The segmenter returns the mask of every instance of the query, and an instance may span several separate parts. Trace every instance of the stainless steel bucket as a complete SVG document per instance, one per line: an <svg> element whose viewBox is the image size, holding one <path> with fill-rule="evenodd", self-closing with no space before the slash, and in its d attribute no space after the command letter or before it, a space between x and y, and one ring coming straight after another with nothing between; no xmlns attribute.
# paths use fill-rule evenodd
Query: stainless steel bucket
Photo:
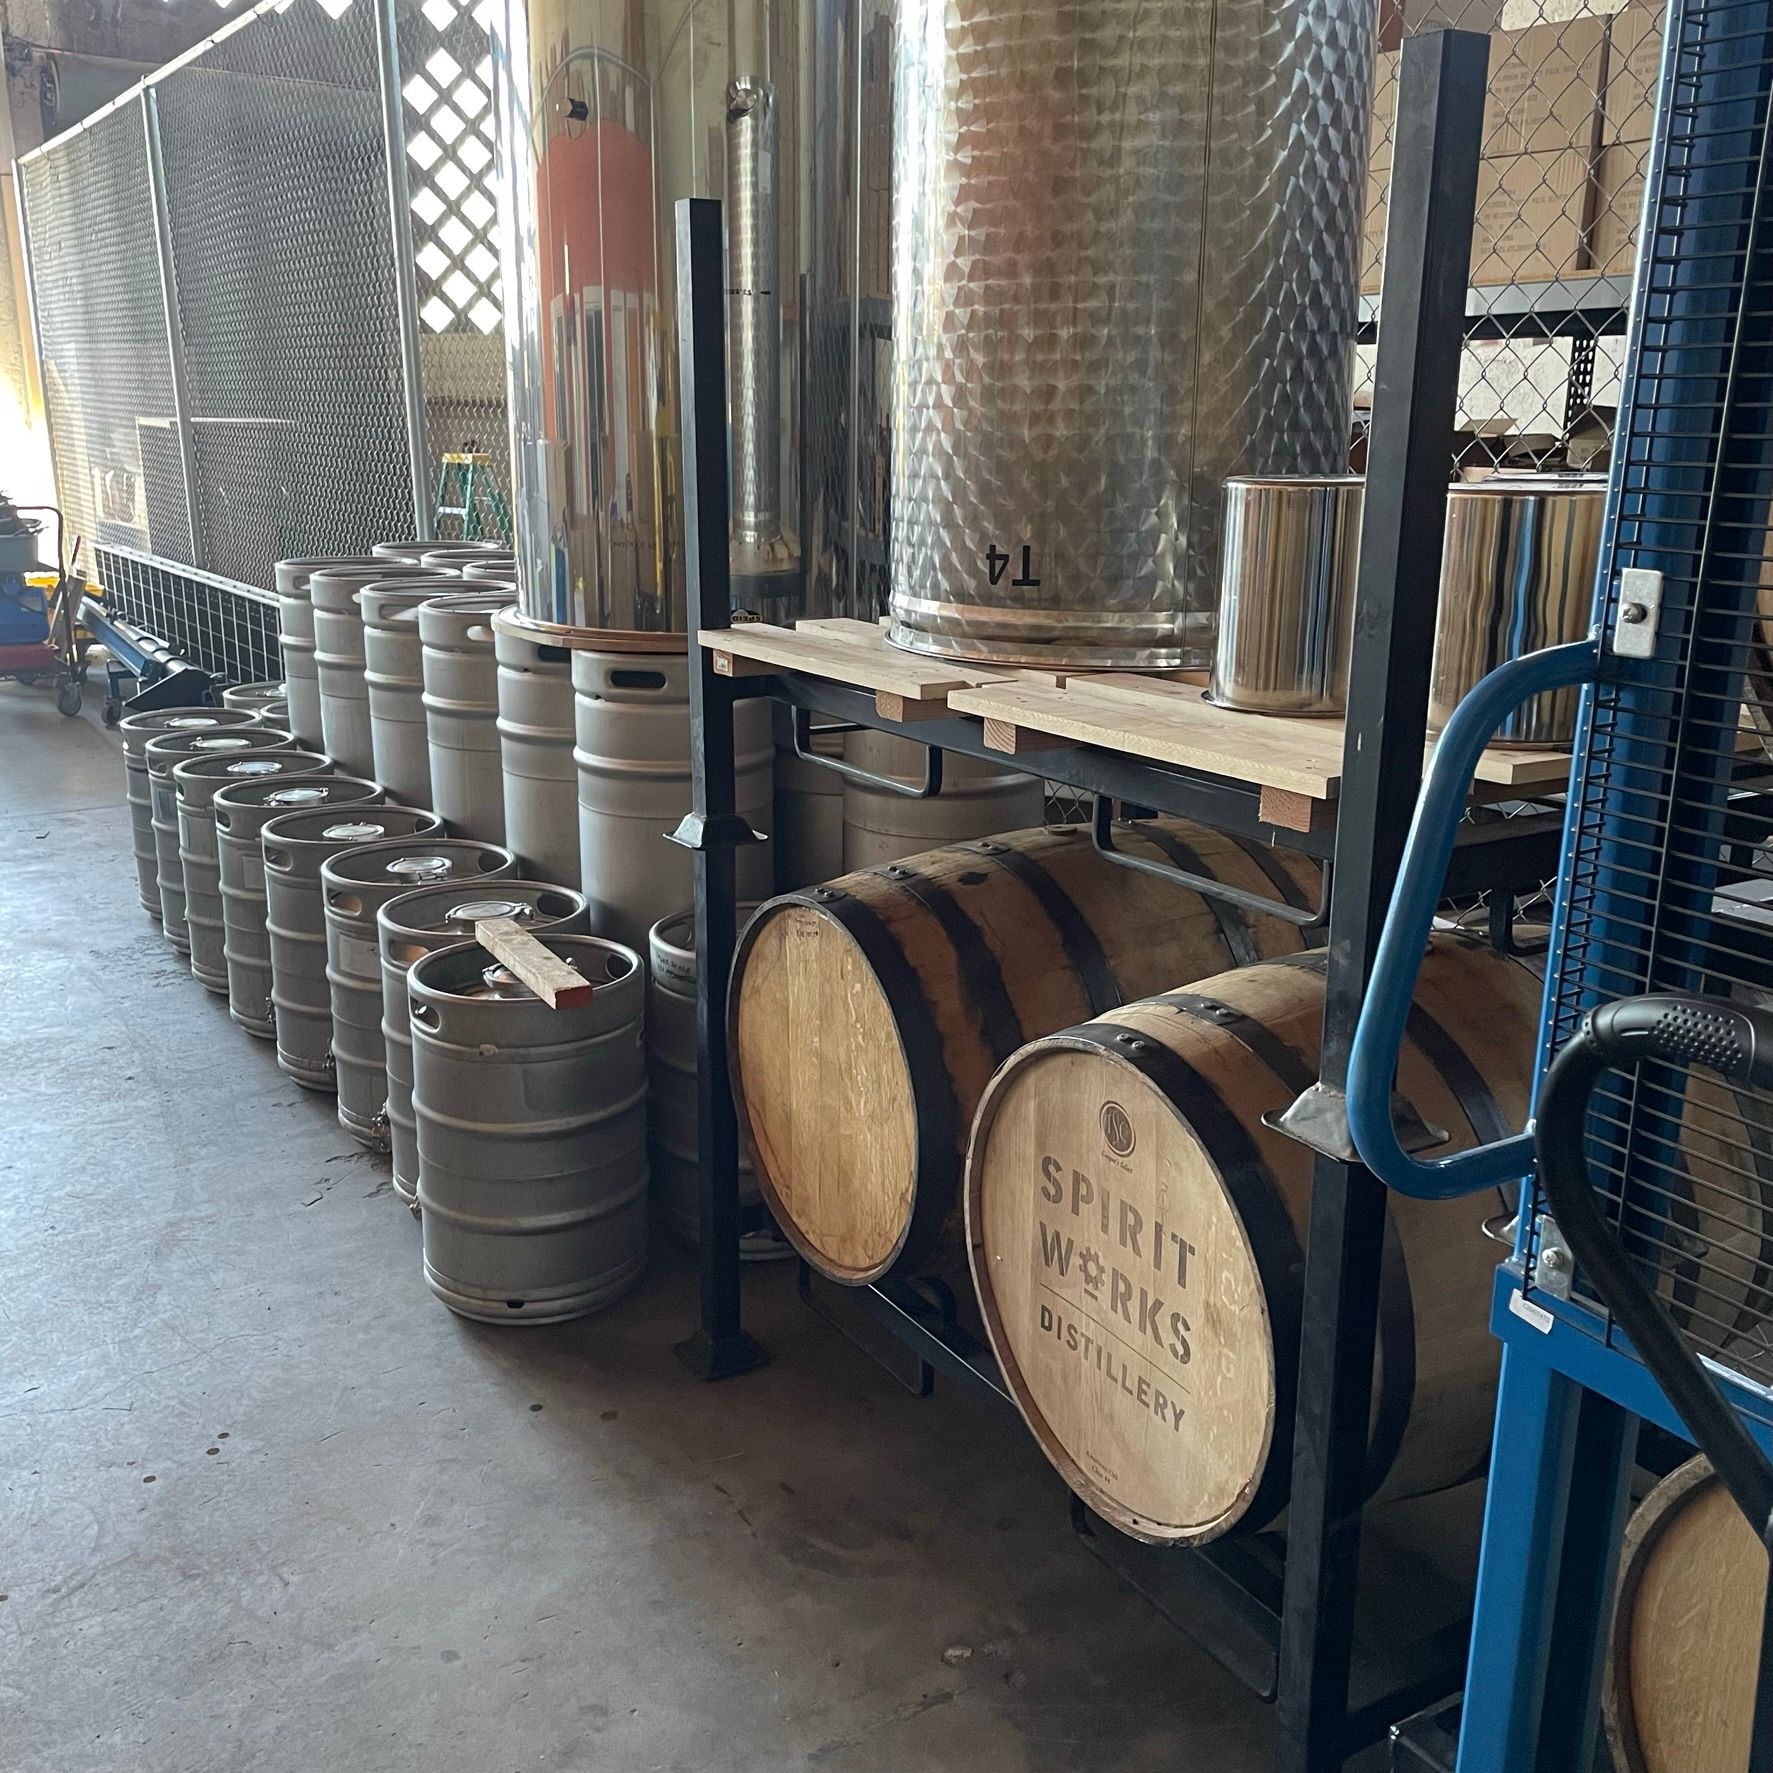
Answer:
<svg viewBox="0 0 1773 1773"><path fill-rule="evenodd" d="M516 863L508 850L467 839L436 839L420 837L354 847L327 860L320 873L326 925L326 973L332 1012L332 1042L340 1123L358 1140L374 1149L388 1149L387 1084L382 1026L382 992L377 915L382 905L424 886L453 880L465 890L515 874Z"/></svg>
<svg viewBox="0 0 1773 1773"><path fill-rule="evenodd" d="M419 609L418 622L422 644L423 704L426 719L432 805L451 829L490 841L502 842L505 834L504 787L498 719L498 689L492 618L513 601L511 591L487 586L479 590L431 598Z"/></svg>
<svg viewBox="0 0 1773 1773"><path fill-rule="evenodd" d="M240 710L175 708L124 716L117 728L123 747L126 774L126 798L130 809L133 856L137 873L139 902L157 923L162 916L157 875L157 861L152 818L152 802L145 752L148 742L164 733L174 731L202 731L258 723L255 713Z"/></svg>
<svg viewBox="0 0 1773 1773"><path fill-rule="evenodd" d="M488 1322L551 1321L582 1315L616 1299L639 1279L647 1251L646 1075L642 1041L644 972L634 951L596 937L544 935L538 938L597 987L589 1004L550 1010L473 942L446 948L419 959L408 977L426 1282L453 1311Z"/></svg>
<svg viewBox="0 0 1773 1773"><path fill-rule="evenodd" d="M382 991L382 1033L385 1050L388 1122L393 1160L393 1186L398 1196L415 1208L419 1170L416 1127L412 1106L412 1047L407 978L411 965L425 954L472 938L477 920L506 916L534 933L585 934L586 904L581 894L550 884L501 878L496 885L481 890L466 882L451 882L406 893L382 905L377 915Z"/></svg>
<svg viewBox="0 0 1773 1773"><path fill-rule="evenodd" d="M1449 494L1435 649L1430 682L1429 730L1438 734L1466 693L1494 667L1531 651L1583 638L1591 624L1605 504L1605 480L1598 476L1501 477L1453 486ZM1573 743L1581 690L1571 687L1539 696L1514 711L1493 742L1503 745L1565 747Z"/></svg>
<svg viewBox="0 0 1773 1773"><path fill-rule="evenodd" d="M333 771L332 761L322 755L295 750L266 749L229 755L189 757L175 766L173 773L177 810L179 854L185 889L185 910L192 975L209 990L224 997L228 993L224 904L221 894L218 834L212 802L225 787L245 782L266 783L284 778L324 775Z"/></svg>
<svg viewBox="0 0 1773 1773"><path fill-rule="evenodd" d="M1210 694L1219 706L1270 715L1338 715L1344 713L1352 638L1364 481L1357 476L1237 477L1226 480L1217 636Z"/></svg>
<svg viewBox="0 0 1773 1773"><path fill-rule="evenodd" d="M224 787L211 803L217 837L230 1017L251 1035L267 1040L276 1038L271 957L266 925L266 895L261 843L262 828L274 819L296 812L352 805L368 808L383 801L380 786L366 780L330 775L298 775Z"/></svg>
<svg viewBox="0 0 1773 1773"><path fill-rule="evenodd" d="M497 730L501 753L506 842L535 877L578 885L580 868L571 651L514 621L515 610L501 609L492 616L497 686Z"/></svg>
<svg viewBox="0 0 1773 1773"><path fill-rule="evenodd" d="M430 765L423 695L422 650L417 609L430 597L462 584L454 575L437 575L389 580L365 586L356 596L363 622L364 678L368 701L374 776L402 804L432 807Z"/></svg>
<svg viewBox="0 0 1773 1773"><path fill-rule="evenodd" d="M144 753L151 798L151 818L156 852L156 879L161 907L163 933L178 951L189 953L183 869L179 851L178 803L172 770L189 756L239 756L256 751L296 748L293 736L285 729L268 729L254 719L219 732L210 730L164 732L150 739Z"/></svg>
<svg viewBox="0 0 1773 1773"><path fill-rule="evenodd" d="M346 806L286 814L263 825L260 838L266 893L266 927L272 962L272 991L279 1067L303 1087L329 1093L336 1088L332 1046L333 1022L331 993L327 975L327 927L320 877L323 864L339 851L355 846L441 834L441 822L432 812L384 806Z"/></svg>

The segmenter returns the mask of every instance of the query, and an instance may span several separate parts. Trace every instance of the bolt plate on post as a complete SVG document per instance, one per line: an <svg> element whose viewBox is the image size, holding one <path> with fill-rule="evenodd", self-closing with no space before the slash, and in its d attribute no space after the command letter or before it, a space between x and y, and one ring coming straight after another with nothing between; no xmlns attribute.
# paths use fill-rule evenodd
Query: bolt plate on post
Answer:
<svg viewBox="0 0 1773 1773"><path fill-rule="evenodd" d="M1620 572L1620 593L1610 641L1610 650L1617 656L1636 659L1648 659L1654 656L1663 591L1663 574L1656 570L1633 567Z"/></svg>

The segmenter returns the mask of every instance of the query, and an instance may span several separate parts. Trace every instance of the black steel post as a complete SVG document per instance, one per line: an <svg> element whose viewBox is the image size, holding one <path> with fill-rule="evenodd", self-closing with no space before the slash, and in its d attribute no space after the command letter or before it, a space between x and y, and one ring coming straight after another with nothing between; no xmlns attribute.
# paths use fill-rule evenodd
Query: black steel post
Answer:
<svg viewBox="0 0 1773 1773"><path fill-rule="evenodd" d="M712 200L684 199L676 204L680 405L690 658L693 807L675 836L694 856L697 997L700 1322L694 1334L676 1347L681 1360L704 1380L750 1371L768 1358L762 1347L741 1328L737 1125L731 1096L726 1035L726 995L736 936L735 846L757 840L735 809L733 682L713 672L713 654L697 643L696 631L730 624L725 341L726 308L721 206Z"/></svg>
<svg viewBox="0 0 1773 1773"><path fill-rule="evenodd" d="M1348 1051L1419 785L1464 321L1489 48L1483 34L1441 31L1409 40L1402 61L1335 864L1321 1070L1322 1084L1335 1093L1345 1086ZM1329 1773L1351 1752L1348 1700L1385 1205L1384 1187L1359 1164L1320 1155L1315 1168L1304 1292L1278 1698L1278 1765L1289 1773Z"/></svg>

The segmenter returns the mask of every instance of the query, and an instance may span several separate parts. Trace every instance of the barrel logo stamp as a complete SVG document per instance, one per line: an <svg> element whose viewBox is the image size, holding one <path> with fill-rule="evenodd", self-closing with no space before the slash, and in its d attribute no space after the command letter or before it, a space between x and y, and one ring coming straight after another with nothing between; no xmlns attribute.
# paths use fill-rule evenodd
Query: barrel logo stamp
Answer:
<svg viewBox="0 0 1773 1773"><path fill-rule="evenodd" d="M1099 1119L1103 1136L1110 1150L1119 1157L1127 1157L1133 1152L1136 1142L1135 1131L1129 1115L1123 1106L1113 1101L1105 1101L1100 1110Z"/></svg>

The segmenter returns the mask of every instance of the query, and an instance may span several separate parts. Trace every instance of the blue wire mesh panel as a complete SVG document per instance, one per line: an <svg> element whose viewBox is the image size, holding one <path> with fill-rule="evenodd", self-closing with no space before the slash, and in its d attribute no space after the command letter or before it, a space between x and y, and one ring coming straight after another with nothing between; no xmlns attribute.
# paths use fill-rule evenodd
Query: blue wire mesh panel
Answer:
<svg viewBox="0 0 1773 1773"><path fill-rule="evenodd" d="M1601 572L1603 618L1610 633L1621 609L1621 570L1646 567L1662 574L1663 601L1654 660L1621 669L1592 693L1580 745L1549 1001L1548 1039L1558 1045L1594 1003L1643 991L1701 991L1773 999L1773 547L1773 214L1769 214L1769 92L1773 87L1773 8L1764 0L1696 0L1676 10L1679 34L1665 68L1662 168L1651 171L1651 209L1626 376L1630 391L1612 489L1615 529ZM1773 1096L1652 1064L1602 1086L1589 1126L1591 1165L1629 1247L1645 1263L1695 1346L1763 1387L1773 1379ZM1545 1282L1534 1249L1529 1284Z"/></svg>
<svg viewBox="0 0 1773 1773"><path fill-rule="evenodd" d="M206 671L235 683L278 680L282 674L275 595L123 548L101 546L96 557L107 610L153 633L185 658Z"/></svg>

